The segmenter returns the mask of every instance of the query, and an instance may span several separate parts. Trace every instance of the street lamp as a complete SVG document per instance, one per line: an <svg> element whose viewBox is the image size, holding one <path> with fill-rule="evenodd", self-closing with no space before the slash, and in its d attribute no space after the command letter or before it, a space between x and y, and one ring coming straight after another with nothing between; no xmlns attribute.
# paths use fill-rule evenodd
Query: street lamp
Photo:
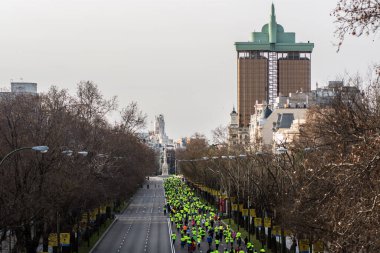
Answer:
<svg viewBox="0 0 380 253"><path fill-rule="evenodd" d="M60 214L58 209L57 208L56 215L56 219L57 243L57 252L60 253L61 251L60 231ZM74 152L74 151L70 149L66 149L62 151L61 154L68 156L72 156ZM89 152L85 151L78 151L77 154L83 156L87 156ZM76 236L76 240L77 246L79 242L78 232ZM78 226L79 229L79 224ZM77 222L79 223L79 221Z"/></svg>
<svg viewBox="0 0 380 253"><path fill-rule="evenodd" d="M29 149L30 150L38 151L42 153L46 153L49 149L49 147L47 146L35 146L31 147L22 147L14 150L5 155L0 162L0 167L4 162L5 160L13 154L20 151ZM10 233L10 237L11 238L11 235ZM10 249L12 249L11 246ZM10 239L10 241L12 240Z"/></svg>
<svg viewBox="0 0 380 253"><path fill-rule="evenodd" d="M71 155L75 152L71 150L65 150L61 152L63 154L69 156L73 156ZM88 154L88 152L86 151L79 151L76 153L82 156L87 156ZM99 156L102 157L104 156ZM100 155L102 155L101 153Z"/></svg>
<svg viewBox="0 0 380 253"><path fill-rule="evenodd" d="M38 151L42 153L46 153L49 149L49 147L47 146L35 146L31 147L24 147L16 149L12 151L3 157L3 158L0 162L0 167L6 159L13 154L20 151L29 149L30 150Z"/></svg>
<svg viewBox="0 0 380 253"><path fill-rule="evenodd" d="M281 175L280 190L280 203L281 217L280 221L281 227L281 247L280 252L286 252L286 239L284 231L283 223L284 203L284 185L285 187L284 179L284 175ZM278 155L285 156L285 154L287 154L288 149L282 146L276 150L278 154ZM285 170L285 168L282 168L280 164L280 159L276 159L278 162L278 166L281 172L281 174L286 173ZM283 156L284 162L284 166L286 162L284 157Z"/></svg>
<svg viewBox="0 0 380 253"><path fill-rule="evenodd" d="M287 152L288 150L284 147L280 147L275 150L280 154L283 154Z"/></svg>
<svg viewBox="0 0 380 253"><path fill-rule="evenodd" d="M88 155L88 151L80 151L77 153L83 156L87 156Z"/></svg>

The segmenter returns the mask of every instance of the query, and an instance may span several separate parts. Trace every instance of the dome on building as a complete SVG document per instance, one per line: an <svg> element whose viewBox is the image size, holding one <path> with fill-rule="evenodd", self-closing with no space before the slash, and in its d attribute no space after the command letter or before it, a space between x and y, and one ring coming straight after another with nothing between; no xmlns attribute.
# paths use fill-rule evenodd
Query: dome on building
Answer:
<svg viewBox="0 0 380 253"><path fill-rule="evenodd" d="M266 24L262 27L261 32L265 33L269 33L269 27L268 29L269 24ZM277 24L277 32L282 33L284 33L285 32L283 26L279 24Z"/></svg>

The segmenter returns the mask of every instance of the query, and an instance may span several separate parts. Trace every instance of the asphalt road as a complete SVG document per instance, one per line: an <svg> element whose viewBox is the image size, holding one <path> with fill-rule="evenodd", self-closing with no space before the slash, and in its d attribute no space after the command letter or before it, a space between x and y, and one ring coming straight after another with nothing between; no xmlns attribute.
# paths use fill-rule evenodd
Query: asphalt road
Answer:
<svg viewBox="0 0 380 253"><path fill-rule="evenodd" d="M125 212L117 217L117 220L102 240L92 252L95 253L143 253L147 252L156 253L169 253L173 252L171 246L169 234L169 227L167 216L164 216L163 207L165 201L162 177L151 177L150 180L146 181L143 188L138 190ZM149 184L149 189L146 188Z"/></svg>

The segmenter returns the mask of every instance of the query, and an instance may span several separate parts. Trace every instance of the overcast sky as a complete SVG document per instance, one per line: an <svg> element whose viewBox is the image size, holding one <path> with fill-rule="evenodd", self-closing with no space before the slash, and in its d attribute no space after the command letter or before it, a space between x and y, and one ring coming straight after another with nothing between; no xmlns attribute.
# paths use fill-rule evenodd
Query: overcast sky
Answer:
<svg viewBox="0 0 380 253"><path fill-rule="evenodd" d="M167 134L174 139L200 132L210 136L210 131L219 125L226 125L229 120L229 114L236 103L236 53L233 42L249 40L251 32L260 30L269 19L271 1L257 0L0 0L0 87L9 87L10 79L37 82L39 92L44 92L53 84L74 92L77 83L81 80L93 80L107 97L118 95L121 107L132 101L137 101L140 107L149 117L148 128L154 119L154 115L164 114ZM336 53L333 18L329 15L337 0L276 0L275 2L277 22L283 26L286 32L296 32L296 42L315 42L312 58L312 89L317 82L323 85L345 71L366 73L369 65L380 59L379 37L350 38L346 40L341 51Z"/></svg>

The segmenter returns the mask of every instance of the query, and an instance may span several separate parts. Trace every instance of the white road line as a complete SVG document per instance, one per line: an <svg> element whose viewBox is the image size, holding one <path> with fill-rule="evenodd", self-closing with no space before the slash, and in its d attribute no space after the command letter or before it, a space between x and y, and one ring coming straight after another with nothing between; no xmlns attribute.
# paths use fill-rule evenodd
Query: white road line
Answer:
<svg viewBox="0 0 380 253"><path fill-rule="evenodd" d="M167 217L167 222L169 230L169 240L171 247L171 252L174 253L175 253L175 249L172 242L171 237L172 231L170 223L170 219L168 218Z"/></svg>

